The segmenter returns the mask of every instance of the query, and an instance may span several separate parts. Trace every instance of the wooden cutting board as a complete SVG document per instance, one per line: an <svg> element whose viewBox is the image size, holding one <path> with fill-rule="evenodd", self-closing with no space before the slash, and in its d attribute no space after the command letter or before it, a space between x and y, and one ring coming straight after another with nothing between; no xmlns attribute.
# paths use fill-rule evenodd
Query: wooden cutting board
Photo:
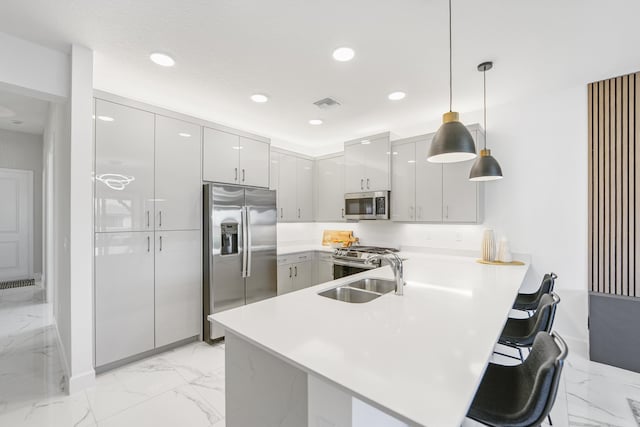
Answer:
<svg viewBox="0 0 640 427"><path fill-rule="evenodd" d="M485 261L481 259L477 259L477 262L482 264L493 265L499 265L506 266L510 265L515 266L522 266L526 264L524 262L515 260L510 262L492 261Z"/></svg>
<svg viewBox="0 0 640 427"><path fill-rule="evenodd" d="M324 230L323 234L322 243L323 246L330 246L331 243L342 242L345 247L349 246L357 240L353 235L353 230Z"/></svg>

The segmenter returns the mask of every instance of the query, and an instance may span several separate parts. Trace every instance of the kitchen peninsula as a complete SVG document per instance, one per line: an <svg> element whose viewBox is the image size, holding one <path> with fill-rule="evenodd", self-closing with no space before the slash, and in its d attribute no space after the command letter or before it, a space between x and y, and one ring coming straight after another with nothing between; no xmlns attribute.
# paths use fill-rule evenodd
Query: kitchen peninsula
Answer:
<svg viewBox="0 0 640 427"><path fill-rule="evenodd" d="M465 416L529 266L494 266L477 264L474 258L417 253L406 254L404 296L398 296L391 292L365 303L349 303L319 296L319 292L366 277L393 279L393 274L388 266L311 287L247 306L209 316L209 320L220 324L226 331L226 421L228 427L255 425L304 426L366 426L376 422L391 426L419 425L444 427L459 426Z"/></svg>

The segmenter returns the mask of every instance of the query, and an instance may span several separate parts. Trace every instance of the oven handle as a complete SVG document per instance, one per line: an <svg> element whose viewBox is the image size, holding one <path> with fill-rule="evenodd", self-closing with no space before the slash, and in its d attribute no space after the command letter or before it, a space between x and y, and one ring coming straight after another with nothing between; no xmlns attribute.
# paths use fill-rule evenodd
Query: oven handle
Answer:
<svg viewBox="0 0 640 427"><path fill-rule="evenodd" d="M334 259L332 264L336 265L366 269L375 269L379 267L377 265L360 263L356 263L340 260Z"/></svg>

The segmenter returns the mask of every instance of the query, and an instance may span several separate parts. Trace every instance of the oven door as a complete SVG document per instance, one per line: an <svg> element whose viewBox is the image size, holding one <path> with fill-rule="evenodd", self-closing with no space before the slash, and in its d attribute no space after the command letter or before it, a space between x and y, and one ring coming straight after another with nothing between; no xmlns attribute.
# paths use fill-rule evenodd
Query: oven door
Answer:
<svg viewBox="0 0 640 427"><path fill-rule="evenodd" d="M333 268L334 280L335 280L355 274L377 268L377 265L371 265L356 263L352 263L344 261L338 260L334 260Z"/></svg>

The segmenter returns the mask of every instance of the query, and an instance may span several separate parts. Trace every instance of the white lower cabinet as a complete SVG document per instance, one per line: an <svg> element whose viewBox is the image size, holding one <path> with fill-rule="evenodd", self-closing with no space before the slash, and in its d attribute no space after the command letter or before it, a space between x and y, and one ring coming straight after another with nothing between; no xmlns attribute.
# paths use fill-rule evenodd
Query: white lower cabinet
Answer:
<svg viewBox="0 0 640 427"><path fill-rule="evenodd" d="M201 269L201 233L198 229L190 231L170 231L156 232L155 279L155 346L159 347L200 334L201 312L202 308L201 299L202 274Z"/></svg>
<svg viewBox="0 0 640 427"><path fill-rule="evenodd" d="M316 269L317 271L314 284L318 284L323 283L334 280L333 271L333 262L332 255L329 253L317 252L316 259Z"/></svg>
<svg viewBox="0 0 640 427"><path fill-rule="evenodd" d="M278 295L305 288L313 285L313 271L314 265L312 252L296 254L278 257L278 276L277 283Z"/></svg>
<svg viewBox="0 0 640 427"><path fill-rule="evenodd" d="M95 248L95 365L101 366L154 349L154 236L152 232L119 232L117 233L96 233Z"/></svg>
<svg viewBox="0 0 640 427"><path fill-rule="evenodd" d="M201 230L185 231L128 232L118 233L95 233L95 365L99 367L175 342L198 335L200 331L201 315Z"/></svg>

